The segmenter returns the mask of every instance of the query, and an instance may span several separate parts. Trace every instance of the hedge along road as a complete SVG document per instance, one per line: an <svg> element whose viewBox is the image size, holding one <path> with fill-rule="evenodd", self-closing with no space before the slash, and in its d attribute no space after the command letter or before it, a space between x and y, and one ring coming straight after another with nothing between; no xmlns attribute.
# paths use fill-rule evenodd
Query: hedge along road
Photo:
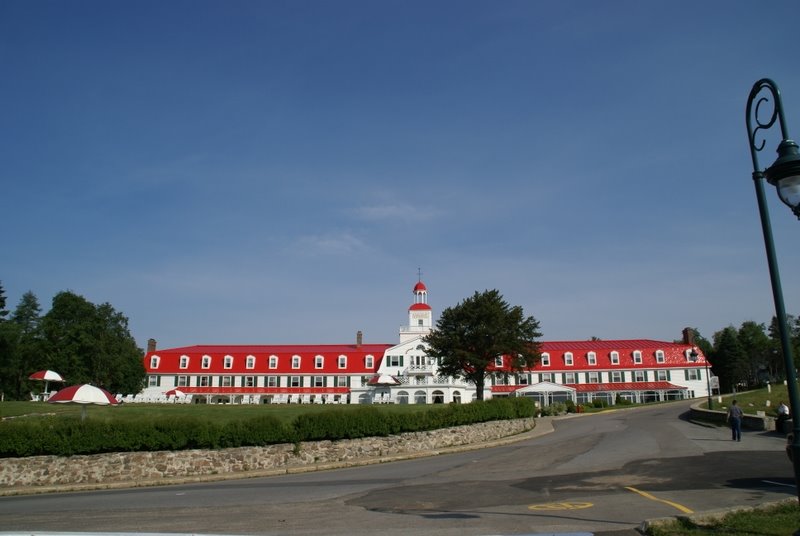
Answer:
<svg viewBox="0 0 800 536"><path fill-rule="evenodd" d="M382 535L387 536L427 533L449 536L583 532L607 535L637 534L635 530L646 519L739 506L753 506L795 496L792 467L783 451L784 439L777 434L745 431L741 442L731 442L728 429L694 424L684 418L690 402L675 403L552 420L554 432L502 446L412 460L329 471L176 486L0 498L0 531L164 532L234 534Z"/></svg>

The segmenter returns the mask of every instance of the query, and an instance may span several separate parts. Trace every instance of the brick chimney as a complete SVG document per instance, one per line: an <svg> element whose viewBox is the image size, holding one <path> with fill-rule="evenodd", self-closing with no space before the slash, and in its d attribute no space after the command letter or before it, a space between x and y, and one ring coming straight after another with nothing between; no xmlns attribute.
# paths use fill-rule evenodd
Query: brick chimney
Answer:
<svg viewBox="0 0 800 536"><path fill-rule="evenodd" d="M155 352L157 344L155 339L151 338L148 340L147 347L147 352L150 353Z"/></svg>
<svg viewBox="0 0 800 536"><path fill-rule="evenodd" d="M356 347L359 348L362 346L363 340L363 335L362 331L358 330L356 336Z"/></svg>
<svg viewBox="0 0 800 536"><path fill-rule="evenodd" d="M682 330L683 338L683 343L687 345L693 346L695 345L694 336L694 329L687 327Z"/></svg>

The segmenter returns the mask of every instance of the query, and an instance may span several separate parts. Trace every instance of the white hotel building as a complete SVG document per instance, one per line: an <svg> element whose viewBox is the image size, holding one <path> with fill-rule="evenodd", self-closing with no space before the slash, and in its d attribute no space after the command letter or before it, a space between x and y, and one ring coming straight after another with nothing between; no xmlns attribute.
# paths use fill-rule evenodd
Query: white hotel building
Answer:
<svg viewBox="0 0 800 536"><path fill-rule="evenodd" d="M157 350L155 341L151 339L144 360L147 376L147 387L131 401L172 401L190 403L338 403L356 404L391 403L407 404L466 403L475 399L476 388L472 383L439 375L436 359L427 355L424 339L434 325L426 287L420 280L413 288L414 301L408 309L408 325L400 329L398 344L363 344L361 331L353 344L313 345L201 345ZM541 342L541 360L532 368L519 372L510 372L502 356L498 357L486 384L485 398L501 396L530 396L543 405L571 400L578 405L600 400L612 405L619 397L636 403L707 396L710 366L701 350L692 344L691 330L685 329L680 343L639 339Z"/></svg>

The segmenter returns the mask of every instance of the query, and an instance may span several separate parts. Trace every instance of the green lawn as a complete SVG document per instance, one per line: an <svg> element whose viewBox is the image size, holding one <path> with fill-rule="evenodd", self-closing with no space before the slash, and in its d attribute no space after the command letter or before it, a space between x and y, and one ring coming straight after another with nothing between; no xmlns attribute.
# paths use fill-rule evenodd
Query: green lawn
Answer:
<svg viewBox="0 0 800 536"><path fill-rule="evenodd" d="M745 413L756 415L758 411L764 411L766 416L776 417L776 409L781 400L789 406L788 392L787 386L780 384L765 388L734 394L726 394L722 396L722 403L720 404L717 396L712 397L713 407L714 410L726 410L730 407L731 401L735 398L738 404ZM707 403L703 403L702 407L707 409Z"/></svg>
<svg viewBox="0 0 800 536"><path fill-rule="evenodd" d="M722 536L792 536L800 527L800 507L797 502L793 501L774 506L739 512L732 513L719 520L698 525L688 521L675 521L669 524L652 528L646 532L647 536L705 536L709 535Z"/></svg>
<svg viewBox="0 0 800 536"><path fill-rule="evenodd" d="M102 406L90 405L87 409L87 418L109 420L139 420L143 418L166 416L190 416L203 418L218 423L263 415L272 415L286 422L290 422L300 414L335 410L349 411L365 407L357 404L350 405L346 404L333 405L319 404L210 405L204 404L150 404L130 403L113 406ZM24 401L0 402L0 417L31 418L52 414L80 416L81 406L74 404L68 404ZM404 405L388 404L371 406L382 411L397 413L412 413L431 409L430 405Z"/></svg>

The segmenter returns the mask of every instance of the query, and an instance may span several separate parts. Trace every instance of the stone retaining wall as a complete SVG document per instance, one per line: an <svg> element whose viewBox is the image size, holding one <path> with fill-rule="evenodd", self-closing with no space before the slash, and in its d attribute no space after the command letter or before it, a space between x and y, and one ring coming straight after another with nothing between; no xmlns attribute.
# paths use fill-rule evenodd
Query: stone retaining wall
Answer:
<svg viewBox="0 0 800 536"><path fill-rule="evenodd" d="M53 487L72 489L125 487L250 476L259 476L402 459L425 453L434 454L440 449L489 441L518 434L533 429L536 425L534 419L518 419L509 421L500 421L385 437L378 437L350 440L309 442L261 447L246 447L230 449L117 453L63 457L45 456L0 459L0 495L45 491Z"/></svg>
<svg viewBox="0 0 800 536"><path fill-rule="evenodd" d="M714 423L722 425L727 425L727 410L711 410L700 407L706 402L702 401L695 404L690 408L690 419ZM775 431L775 420L773 417L744 414L742 421L742 428L757 431Z"/></svg>

